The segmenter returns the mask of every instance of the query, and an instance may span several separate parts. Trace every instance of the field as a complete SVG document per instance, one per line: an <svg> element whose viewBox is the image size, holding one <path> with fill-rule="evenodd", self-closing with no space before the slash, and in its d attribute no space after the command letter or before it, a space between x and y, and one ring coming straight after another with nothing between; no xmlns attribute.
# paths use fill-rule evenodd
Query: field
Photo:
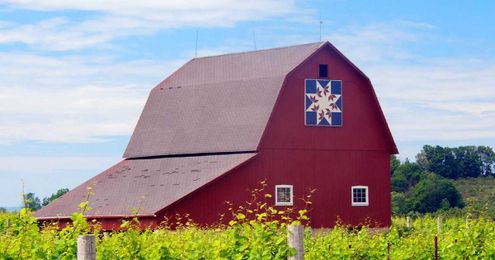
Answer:
<svg viewBox="0 0 495 260"><path fill-rule="evenodd" d="M495 219L495 177L489 176L487 177L470 178L460 179L453 182L455 186L461 194L466 204L466 208L465 211L475 213L481 212L485 212L493 219Z"/></svg>
<svg viewBox="0 0 495 260"><path fill-rule="evenodd" d="M141 231L134 227L136 222L132 221L122 222L123 231L107 234L102 233L97 226L86 222L82 215L76 213L73 217L74 225L58 230L52 226L40 228L28 210L23 210L19 213L0 214L0 259L73 259L76 255L76 239L79 234L95 233L97 240L97 259L284 259L295 252L287 246L285 223L269 219L263 212L257 220L248 220L244 214L237 214L229 226L205 229L198 228L189 222L173 231L164 227L153 231L149 230ZM406 220L402 218L394 218L390 232L371 234L366 227L359 230L352 230L343 226L339 226L331 231L315 232L306 231L304 244L306 259L385 259L389 256L393 259L432 259L434 254L434 236L438 235L438 253L441 259L495 259L495 223L490 219L482 217L475 219L452 217L442 220L441 230L437 232L437 220L433 217L425 216L411 220L411 227L406 227ZM281 212L271 212L277 214Z"/></svg>

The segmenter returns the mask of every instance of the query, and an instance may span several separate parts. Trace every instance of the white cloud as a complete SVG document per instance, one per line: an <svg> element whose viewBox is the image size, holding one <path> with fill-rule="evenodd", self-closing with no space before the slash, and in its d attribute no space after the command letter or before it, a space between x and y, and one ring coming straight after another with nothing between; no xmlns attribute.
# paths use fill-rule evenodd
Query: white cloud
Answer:
<svg viewBox="0 0 495 260"><path fill-rule="evenodd" d="M84 56L55 58L24 53L0 54L0 79L0 131L0 143L32 140L76 143L101 141L112 136L126 136L131 134L150 89L167 75L178 67L183 61L162 62L147 60L120 62L108 57Z"/></svg>
<svg viewBox="0 0 495 260"><path fill-rule="evenodd" d="M6 24L0 28L0 43L22 43L39 49L58 50L69 50L80 49L94 46L103 47L116 37L134 35L150 34L165 29L188 27L221 27L232 26L238 22L263 20L277 17L281 18L292 17L294 13L300 13L306 16L309 11L296 8L294 1L268 0L240 1L228 0L206 1L116 1L112 0L102 1L60 1L56 0L36 1L13 0L4 2L12 8L46 11L74 10L96 12L97 14L79 22L69 21L63 18L53 18L26 25L12 24Z"/></svg>

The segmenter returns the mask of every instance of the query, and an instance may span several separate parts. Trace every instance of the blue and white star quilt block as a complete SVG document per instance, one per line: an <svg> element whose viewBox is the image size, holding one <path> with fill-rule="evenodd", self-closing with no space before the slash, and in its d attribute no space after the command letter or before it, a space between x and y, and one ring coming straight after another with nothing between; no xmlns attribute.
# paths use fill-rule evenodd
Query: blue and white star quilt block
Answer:
<svg viewBox="0 0 495 260"><path fill-rule="evenodd" d="M310 126L342 126L342 81L338 80L327 80L305 79L305 125Z"/></svg>

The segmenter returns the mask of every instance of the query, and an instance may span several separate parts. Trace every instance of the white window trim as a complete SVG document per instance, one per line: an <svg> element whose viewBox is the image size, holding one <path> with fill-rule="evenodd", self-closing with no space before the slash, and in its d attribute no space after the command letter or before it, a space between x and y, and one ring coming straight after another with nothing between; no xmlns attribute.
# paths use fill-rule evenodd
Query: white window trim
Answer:
<svg viewBox="0 0 495 260"><path fill-rule="evenodd" d="M293 185L276 185L275 188L275 206L293 206ZM278 202L278 188L290 188L290 202Z"/></svg>
<svg viewBox="0 0 495 260"><path fill-rule="evenodd" d="M369 197L368 186L352 186L351 189L351 202L352 206L369 206ZM365 189L366 198L366 202L354 202L354 196L353 198L354 190L355 189Z"/></svg>

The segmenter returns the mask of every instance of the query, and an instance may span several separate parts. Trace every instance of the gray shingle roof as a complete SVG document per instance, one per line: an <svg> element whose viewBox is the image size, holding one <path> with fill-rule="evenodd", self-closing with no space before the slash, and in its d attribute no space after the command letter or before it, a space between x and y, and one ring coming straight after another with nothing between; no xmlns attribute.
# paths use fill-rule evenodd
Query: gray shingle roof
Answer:
<svg viewBox="0 0 495 260"><path fill-rule="evenodd" d="M188 154L242 151L254 151L257 147L283 82L287 74L319 48L322 42L288 47L194 59L190 61L153 89L124 154L124 158L130 158L178 154Z"/></svg>
<svg viewBox="0 0 495 260"><path fill-rule="evenodd" d="M79 204L87 199L87 187L92 187L93 195L89 197L89 205L92 209L85 214L90 217L121 216L135 215L135 209L139 215L152 215L183 197L217 178L255 156L255 153L234 154L205 156L174 157L149 159L127 159L122 161L103 172L36 212L35 216L41 219L46 218L69 218L73 212L77 212Z"/></svg>

